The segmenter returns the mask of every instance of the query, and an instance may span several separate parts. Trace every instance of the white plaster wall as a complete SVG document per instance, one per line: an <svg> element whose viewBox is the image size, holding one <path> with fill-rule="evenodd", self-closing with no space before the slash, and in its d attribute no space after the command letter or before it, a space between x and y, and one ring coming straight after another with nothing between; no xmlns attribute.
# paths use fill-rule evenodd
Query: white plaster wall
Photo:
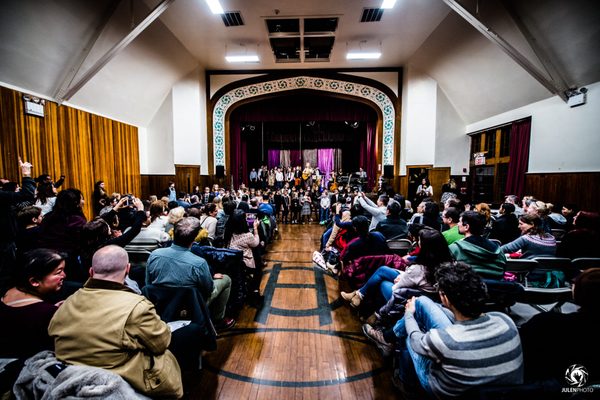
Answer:
<svg viewBox="0 0 600 400"><path fill-rule="evenodd" d="M465 133L465 123L440 87L438 85L437 94L437 108L435 152L435 161L434 166L439 167L451 167L451 175L467 175L469 166L469 153L470 143L469 138ZM466 168L466 172L463 172L463 168Z"/></svg>
<svg viewBox="0 0 600 400"><path fill-rule="evenodd" d="M399 72L345 72L343 74L356 76L371 79L385 85L391 89L396 96L398 96L399 82Z"/></svg>
<svg viewBox="0 0 600 400"><path fill-rule="evenodd" d="M406 175L406 165L435 164L435 158L437 87L437 82L430 77L409 66L405 70L402 100L402 121L400 175Z"/></svg>
<svg viewBox="0 0 600 400"><path fill-rule="evenodd" d="M221 75L210 75L210 97L212 98L217 91L228 84L234 82L241 80L259 76L266 74L225 74Z"/></svg>
<svg viewBox="0 0 600 400"><path fill-rule="evenodd" d="M147 128L146 133L146 156L148 160L146 174L175 174L174 149L173 143L174 139L173 124L173 95L169 93L156 113Z"/></svg>
<svg viewBox="0 0 600 400"><path fill-rule="evenodd" d="M600 136L598 127L600 126L600 82L588 85L587 104L571 109L563 100L556 96L515 109L477 122L467 126L467 132L473 132L530 116L532 117L530 152L528 173L553 172L581 172L600 171L600 158L597 153L600 148Z"/></svg>
<svg viewBox="0 0 600 400"><path fill-rule="evenodd" d="M200 86L199 69L196 69L175 84L172 89L173 109L173 137L174 159L175 164L190 165L201 165L201 159L200 152L202 145L200 136L201 124L200 116L205 113L205 109L201 109L201 103L200 98L204 96L200 91Z"/></svg>

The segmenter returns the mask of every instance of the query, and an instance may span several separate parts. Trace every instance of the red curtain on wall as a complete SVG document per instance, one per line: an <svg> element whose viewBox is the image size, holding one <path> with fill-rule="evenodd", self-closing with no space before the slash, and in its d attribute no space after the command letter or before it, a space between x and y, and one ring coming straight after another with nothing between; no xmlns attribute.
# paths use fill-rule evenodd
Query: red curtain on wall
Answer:
<svg viewBox="0 0 600 400"><path fill-rule="evenodd" d="M505 194L513 194L522 197L525 193L525 174L528 169L531 123L531 117L524 120L513 122L510 134L510 159L508 169L508 173Z"/></svg>

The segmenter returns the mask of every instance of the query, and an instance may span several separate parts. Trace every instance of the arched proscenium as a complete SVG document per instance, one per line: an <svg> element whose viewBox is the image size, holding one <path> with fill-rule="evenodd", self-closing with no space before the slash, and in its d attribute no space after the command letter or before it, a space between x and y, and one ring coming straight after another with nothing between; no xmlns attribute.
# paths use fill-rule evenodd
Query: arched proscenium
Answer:
<svg viewBox="0 0 600 400"><path fill-rule="evenodd" d="M278 79L235 88L221 96L214 107L213 116L213 137L214 165L225 165L225 116L229 108L235 103L252 97L299 89L309 89L342 94L358 97L369 100L379 107L383 116L383 165L394 165L394 136L395 112L392 100L382 91L372 86L341 80L307 76L297 76L288 78Z"/></svg>

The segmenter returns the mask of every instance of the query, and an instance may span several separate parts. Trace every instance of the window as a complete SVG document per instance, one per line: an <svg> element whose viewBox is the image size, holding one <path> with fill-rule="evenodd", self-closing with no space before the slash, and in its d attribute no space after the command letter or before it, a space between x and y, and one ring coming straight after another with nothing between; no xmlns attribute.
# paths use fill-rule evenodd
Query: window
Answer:
<svg viewBox="0 0 600 400"><path fill-rule="evenodd" d="M510 147L510 125L502 127L488 130L471 135L471 158L470 162L471 168L471 197L474 202L501 203L503 200L507 178ZM472 154L483 152L485 157L485 165L476 165Z"/></svg>

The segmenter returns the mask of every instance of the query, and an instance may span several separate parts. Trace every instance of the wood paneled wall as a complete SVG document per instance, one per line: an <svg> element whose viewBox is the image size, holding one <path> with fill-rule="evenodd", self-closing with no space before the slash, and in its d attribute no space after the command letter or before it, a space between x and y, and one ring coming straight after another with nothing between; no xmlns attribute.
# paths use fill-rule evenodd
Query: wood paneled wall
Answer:
<svg viewBox="0 0 600 400"><path fill-rule="evenodd" d="M545 202L556 204L569 203L573 203L579 206L581 210L600 211L600 172L582 172L580 173L532 173L526 175L525 191L527 195L531 195Z"/></svg>
<svg viewBox="0 0 600 400"><path fill-rule="evenodd" d="M18 165L18 157L33 164L33 177L48 172L56 181L62 173L66 176L62 189L73 187L81 190L86 201L84 212L89 219L93 216L91 203L94 183L100 180L104 181L109 192L131 193L141 194L139 166L138 132L136 127L102 117L66 106L47 101L44 107L45 117L41 118L25 114L22 93L0 86L0 176L12 180L20 180Z"/></svg>
<svg viewBox="0 0 600 400"><path fill-rule="evenodd" d="M178 175L141 175L141 193L143 199L148 199L150 195L156 195L160 198L164 193L167 188L170 181L175 182L177 192L183 191L187 192L187 173L181 173L178 168ZM207 186L212 187L213 183L218 183L222 187L225 181L212 176L196 176L192 169L190 173L191 189L193 191L194 186L198 185L202 191ZM195 175L194 179L191 175ZM186 169L190 167L183 167Z"/></svg>

